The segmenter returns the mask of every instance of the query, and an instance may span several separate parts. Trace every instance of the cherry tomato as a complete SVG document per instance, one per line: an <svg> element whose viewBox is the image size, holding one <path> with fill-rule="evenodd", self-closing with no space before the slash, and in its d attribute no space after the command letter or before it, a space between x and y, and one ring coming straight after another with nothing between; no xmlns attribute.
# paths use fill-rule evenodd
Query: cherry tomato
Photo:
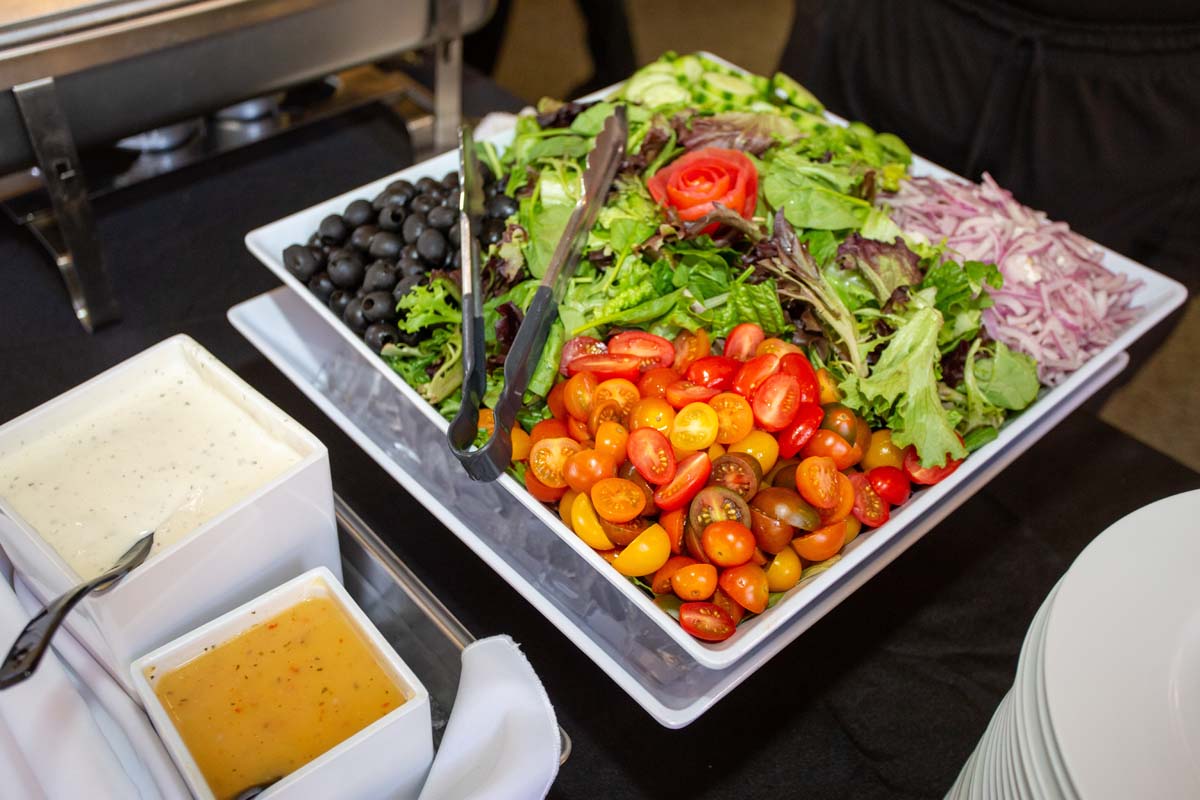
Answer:
<svg viewBox="0 0 1200 800"><path fill-rule="evenodd" d="M880 497L872 487L867 476L861 473L855 473L849 480L853 485L854 493L853 514L862 523L870 527L878 527L886 522L890 515L890 508L888 502Z"/></svg>
<svg viewBox="0 0 1200 800"><path fill-rule="evenodd" d="M847 469L855 464L856 453L850 444L838 434L830 430L818 429L801 451L801 455L805 458L814 457L825 457L830 459L835 463L838 470Z"/></svg>
<svg viewBox="0 0 1200 800"><path fill-rule="evenodd" d="M779 447L775 437L763 431L754 430L744 438L728 446L728 453L745 453L754 457L759 463L760 467L764 473L768 472L775 466L779 453Z"/></svg>
<svg viewBox="0 0 1200 800"><path fill-rule="evenodd" d="M668 483L674 478L676 470L676 461L668 440L654 428L643 427L632 430L627 445L628 457L644 479L652 484L661 485Z"/></svg>
<svg viewBox="0 0 1200 800"><path fill-rule="evenodd" d="M647 528L625 547L613 562L613 567L622 575L633 577L648 575L654 573L664 565L670 556L670 544L668 536L660 525L654 524Z"/></svg>
<svg viewBox="0 0 1200 800"><path fill-rule="evenodd" d="M636 356L626 355L615 355L602 353L581 356L568 363L568 373L573 376L585 371L594 373L597 379L602 381L617 378L624 378L628 380L636 380L640 374L639 361Z"/></svg>
<svg viewBox="0 0 1200 800"><path fill-rule="evenodd" d="M755 537L758 548L769 553L776 553L787 547L797 531L793 526L769 516L752 505L751 510L751 530Z"/></svg>
<svg viewBox="0 0 1200 800"><path fill-rule="evenodd" d="M709 524L701 533L701 545L712 563L720 567L735 567L748 563L754 554L755 542L753 534L743 523L732 520L725 520ZM729 588L722 586L728 592Z"/></svg>
<svg viewBox="0 0 1200 800"><path fill-rule="evenodd" d="M820 399L819 383L815 372L808 359L801 353L792 353L782 356L780 364L780 371L796 377L800 387L800 402L818 403Z"/></svg>
<svg viewBox="0 0 1200 800"><path fill-rule="evenodd" d="M811 505L792 489L777 487L766 487L750 500L752 512L756 510L769 517L787 524L793 528L803 530L813 530L822 526L819 511ZM780 547L763 547L769 552L777 552Z"/></svg>
<svg viewBox="0 0 1200 800"><path fill-rule="evenodd" d="M716 395L707 402L717 414L718 426L716 441L723 445L733 444L743 438L753 430L754 419L750 403L739 394L727 392Z"/></svg>
<svg viewBox="0 0 1200 800"><path fill-rule="evenodd" d="M592 337L586 336L577 336L566 342L563 346L560 358L559 372L563 375L568 375L568 365L575 359L585 355L603 354L607 348L604 343Z"/></svg>
<svg viewBox="0 0 1200 800"><path fill-rule="evenodd" d="M819 395L819 403L823 405L841 401L842 395L835 378L827 369L823 368L816 371Z"/></svg>
<svg viewBox="0 0 1200 800"><path fill-rule="evenodd" d="M921 467L920 459L914 447L906 448L903 465L904 470L914 484L933 485L944 479L954 472L963 461L948 458L946 464L940 467Z"/></svg>
<svg viewBox="0 0 1200 800"><path fill-rule="evenodd" d="M530 435L523 430L519 425L515 425L511 432L512 452L511 458L514 462L518 462L526 460L530 454L531 446L531 442Z"/></svg>
<svg viewBox="0 0 1200 800"><path fill-rule="evenodd" d="M673 342L659 336L641 331L630 331L613 335L608 342L608 352L617 355L631 355L637 357L642 371L660 367L670 367L676 358Z"/></svg>
<svg viewBox="0 0 1200 800"><path fill-rule="evenodd" d="M575 497L571 507L571 526L573 531L590 547L596 550L608 550L613 548L614 544L605 534L587 493L580 493Z"/></svg>
<svg viewBox="0 0 1200 800"><path fill-rule="evenodd" d="M784 429L791 423L800 405L799 382L794 376L781 373L770 377L756 390L752 399L752 406L756 422L761 428L772 432Z"/></svg>
<svg viewBox="0 0 1200 800"><path fill-rule="evenodd" d="M791 489L795 489L795 475L800 459L792 458L787 458L778 462L775 466L764 478L764 486L773 486Z"/></svg>
<svg viewBox="0 0 1200 800"><path fill-rule="evenodd" d="M495 426L494 415L494 411L489 408L480 408L478 414L477 424L478 430L486 432L489 439L494 431Z"/></svg>
<svg viewBox="0 0 1200 800"><path fill-rule="evenodd" d="M831 508L819 510L822 527L845 519L851 514L856 500L855 488L850 479L844 474L839 471L836 475L838 498L836 505Z"/></svg>
<svg viewBox="0 0 1200 800"><path fill-rule="evenodd" d="M556 383L549 393L546 399L546 404L554 419L565 421L565 419L568 415L565 406L564 394L565 392L565 381L561 381Z"/></svg>
<svg viewBox="0 0 1200 800"><path fill-rule="evenodd" d="M779 432L777 437L780 453L784 458L792 458L805 446L819 428L825 413L817 403L801 402L791 423Z"/></svg>
<svg viewBox="0 0 1200 800"><path fill-rule="evenodd" d="M662 367L660 368L653 368L642 374L637 386L639 393L642 398L652 397L661 399L665 394L667 386L681 379L680 373L670 368Z"/></svg>
<svg viewBox="0 0 1200 800"><path fill-rule="evenodd" d="M594 402L587 424L588 431L594 437L603 424L616 424L623 425L627 417L615 400L606 400L602 402ZM620 458L624 458L623 452Z"/></svg>
<svg viewBox="0 0 1200 800"><path fill-rule="evenodd" d="M839 471L833 459L827 457L813 456L804 459L797 468L796 479L797 488L801 496L809 503L819 509L831 509L837 505L840 495L837 477Z"/></svg>
<svg viewBox="0 0 1200 800"><path fill-rule="evenodd" d="M720 588L736 602L752 613L761 613L766 609L770 591L766 572L757 564L744 564L723 571L719 578Z"/></svg>
<svg viewBox="0 0 1200 800"><path fill-rule="evenodd" d="M685 602L680 607L680 624L689 634L704 641L717 642L727 639L735 632L736 626L729 614L711 602Z"/></svg>
<svg viewBox="0 0 1200 800"><path fill-rule="evenodd" d="M592 401L596 404L612 401L617 403L620 408L623 417L627 414L634 404L641 399L639 391L633 382L619 378L602 381L595 389Z"/></svg>
<svg viewBox="0 0 1200 800"><path fill-rule="evenodd" d="M791 546L802 559L811 562L818 562L826 560L839 552L844 544L847 525L844 520L818 529L810 533L798 536L792 540Z"/></svg>
<svg viewBox="0 0 1200 800"><path fill-rule="evenodd" d="M751 397L756 389L765 381L779 371L780 361L779 357L773 354L765 354L760 356L756 356L743 364L735 375L732 388L734 392L744 397Z"/></svg>
<svg viewBox="0 0 1200 800"><path fill-rule="evenodd" d="M692 363L685 372L685 378L695 384L720 391L726 391L732 388L734 378L741 366L739 362L726 356L707 356Z"/></svg>
<svg viewBox="0 0 1200 800"><path fill-rule="evenodd" d="M801 348L794 344L775 337L771 337L764 340L756 349L755 355L773 354L781 358L790 353L802 353Z"/></svg>
<svg viewBox="0 0 1200 800"><path fill-rule="evenodd" d="M696 452L679 461L673 480L654 491L654 501L659 510L672 511L686 506L705 484L710 474L711 464L706 453Z"/></svg>
<svg viewBox="0 0 1200 800"><path fill-rule="evenodd" d="M625 461L627 456L626 448L628 439L628 431L620 422L607 420L600 423L596 428L595 435L596 449L612 458L615 463L619 465Z"/></svg>
<svg viewBox="0 0 1200 800"><path fill-rule="evenodd" d="M598 514L599 522L606 536L618 547L624 547L633 541L643 531L650 525L645 519L638 518L624 523L612 522Z"/></svg>
<svg viewBox="0 0 1200 800"><path fill-rule="evenodd" d="M745 526L750 524L750 516L749 507L744 499L730 490L723 487L709 486L699 491L689 505L688 523L699 535L711 524L723 521L735 521Z"/></svg>
<svg viewBox="0 0 1200 800"><path fill-rule="evenodd" d="M790 590L799 582L802 572L802 562L794 549L785 545L772 559L766 569L769 592L781 592Z"/></svg>
<svg viewBox="0 0 1200 800"><path fill-rule="evenodd" d="M723 351L723 355L742 361L746 361L754 356L758 347L764 342L765 335L761 327L754 323L741 323L733 328L727 337Z"/></svg>
<svg viewBox="0 0 1200 800"><path fill-rule="evenodd" d="M858 418L852 410L839 403L833 403L822 407L824 412L824 417L821 425L821 429L835 432L845 440L847 444L852 446L857 442L858 428Z"/></svg>
<svg viewBox="0 0 1200 800"><path fill-rule="evenodd" d="M525 485L528 492L537 500L544 503L550 503L557 502L566 493L567 489L565 485L561 487L551 487L544 484L535 477L533 470L530 467L525 474Z"/></svg>
<svg viewBox="0 0 1200 800"><path fill-rule="evenodd" d="M865 451L861 464L863 468L868 471L885 466L897 468L902 468L904 463L904 449L895 445L892 440L891 431L887 429L880 429L871 434L869 444Z"/></svg>
<svg viewBox="0 0 1200 800"><path fill-rule="evenodd" d="M717 589L718 583L718 575L717 570L713 565L698 562L693 559L685 557L689 563L678 569L670 579L670 587L679 598L685 601L701 601L709 599Z"/></svg>
<svg viewBox="0 0 1200 800"><path fill-rule="evenodd" d="M704 551L700 539L700 534L691 523L690 516L685 519L683 539L683 551L698 561L711 564L711 561Z"/></svg>
<svg viewBox="0 0 1200 800"><path fill-rule="evenodd" d="M577 442L569 438L541 439L533 445L530 456L529 467L538 481L552 488L565 488L567 484L564 471L567 460L582 449Z"/></svg>
<svg viewBox="0 0 1200 800"><path fill-rule="evenodd" d="M719 425L719 419L716 411L706 403L690 403L682 408L676 416L669 438L673 446L679 449L693 451L706 449L716 441Z"/></svg>
<svg viewBox="0 0 1200 800"><path fill-rule="evenodd" d="M640 515L645 508L646 500L640 488L632 482L624 479L606 476L595 482L590 488L590 494L593 505L601 518L616 523L623 523L631 521Z"/></svg>
<svg viewBox="0 0 1200 800"><path fill-rule="evenodd" d="M727 613L736 625L745 617L746 610L721 589L718 582L717 587L710 600L714 604Z"/></svg>
<svg viewBox="0 0 1200 800"><path fill-rule="evenodd" d="M612 458L593 449L585 449L572 454L567 458L563 467L563 476L570 488L578 492L588 492L597 481L616 476L616 465Z"/></svg>
<svg viewBox="0 0 1200 800"><path fill-rule="evenodd" d="M568 435L576 441L581 443L590 439L591 433L587 420L580 420L573 417L568 417L567 423Z"/></svg>
<svg viewBox="0 0 1200 800"><path fill-rule="evenodd" d="M665 400L658 398L643 398L631 407L627 420L627 427L631 432L641 428L652 428L665 435L669 433L673 425L676 414L675 409Z"/></svg>
<svg viewBox="0 0 1200 800"><path fill-rule="evenodd" d="M892 466L881 466L870 470L866 473L868 481L880 498L895 506L901 505L908 500L911 493L911 485L908 477L902 470Z"/></svg>
<svg viewBox="0 0 1200 800"><path fill-rule="evenodd" d="M677 410L693 402L707 402L719 394L719 389L705 387L687 380L681 380L668 385L664 395L667 402Z"/></svg>
<svg viewBox="0 0 1200 800"><path fill-rule="evenodd" d="M676 555L668 558L665 564L655 573L651 582L651 591L655 594L665 594L672 591L672 577L682 568L699 563L690 557ZM706 599L706 597L688 598L683 599Z"/></svg>
<svg viewBox="0 0 1200 800"><path fill-rule="evenodd" d="M861 533L862 523L852 515L843 520L846 526L846 531L843 546L848 545Z"/></svg>
<svg viewBox="0 0 1200 800"><path fill-rule="evenodd" d="M531 447L543 439L560 438L570 437L569 431L565 422L555 418L551 418L537 422L530 433Z"/></svg>
<svg viewBox="0 0 1200 800"><path fill-rule="evenodd" d="M684 330L677 335L674 341L675 358L672 366L682 374L692 363L701 358L709 356L711 352L709 336L704 329L699 329L694 333Z"/></svg>
<svg viewBox="0 0 1200 800"><path fill-rule="evenodd" d="M686 512L682 508L660 514L659 522L667 532L670 540L672 552L678 554L683 552L683 545L684 529L686 522Z"/></svg>
<svg viewBox="0 0 1200 800"><path fill-rule="evenodd" d="M722 456L713 462L712 472L709 480L710 484L730 489L747 500L754 496L759 490L762 479L761 469L756 459L744 453L731 453Z"/></svg>
<svg viewBox="0 0 1200 800"><path fill-rule="evenodd" d="M643 514L648 515L656 514L658 510L653 499L654 488L644 479L631 462L627 461L618 467L618 476L637 485L644 495L646 502Z"/></svg>
<svg viewBox="0 0 1200 800"><path fill-rule="evenodd" d="M568 488L558 502L558 507L559 515L562 520L568 527L572 527L571 511L574 500L580 493Z"/></svg>
<svg viewBox="0 0 1200 800"><path fill-rule="evenodd" d="M712 444L707 451L711 462L714 461L721 456L725 454L725 447L719 443Z"/></svg>

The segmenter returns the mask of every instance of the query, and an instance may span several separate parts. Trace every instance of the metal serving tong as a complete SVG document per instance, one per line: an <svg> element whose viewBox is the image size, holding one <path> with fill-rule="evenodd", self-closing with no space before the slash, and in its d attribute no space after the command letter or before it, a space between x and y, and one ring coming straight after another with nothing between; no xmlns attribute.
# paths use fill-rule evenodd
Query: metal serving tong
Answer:
<svg viewBox="0 0 1200 800"><path fill-rule="evenodd" d="M480 270L480 250L472 231L481 223L484 203L481 175L471 130L465 125L460 128L460 228L461 238L464 381L462 387L462 406L446 432L452 450L474 480L495 481L509 466L512 454L511 431L534 368L538 362L567 283L576 270L583 247L624 156L627 133L626 109L618 105L596 138L583 177L583 193L574 208L504 363L504 385L494 411L495 426L492 436L482 447L472 448L477 434L480 407L487 389L486 358Z"/></svg>

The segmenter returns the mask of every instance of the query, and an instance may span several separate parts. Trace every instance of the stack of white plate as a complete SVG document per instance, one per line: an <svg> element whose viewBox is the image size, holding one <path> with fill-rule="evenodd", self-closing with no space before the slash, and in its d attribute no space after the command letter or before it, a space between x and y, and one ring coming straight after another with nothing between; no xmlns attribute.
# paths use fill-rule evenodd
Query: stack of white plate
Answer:
<svg viewBox="0 0 1200 800"><path fill-rule="evenodd" d="M947 796L951 798L1200 798L1200 490L1156 502L1122 519L1096 538L1082 553L1047 598L1031 624L1020 655L1016 679Z"/></svg>

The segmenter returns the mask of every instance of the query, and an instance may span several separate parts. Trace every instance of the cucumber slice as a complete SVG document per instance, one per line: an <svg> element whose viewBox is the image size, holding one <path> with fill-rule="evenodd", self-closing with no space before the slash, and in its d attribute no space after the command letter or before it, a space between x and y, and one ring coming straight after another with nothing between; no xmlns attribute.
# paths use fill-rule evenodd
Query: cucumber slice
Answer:
<svg viewBox="0 0 1200 800"><path fill-rule="evenodd" d="M675 72L681 83L698 83L705 71L704 67L699 58L694 55L687 55L677 59L674 63Z"/></svg>
<svg viewBox="0 0 1200 800"><path fill-rule="evenodd" d="M649 108L657 108L665 106L685 104L691 100L691 94L686 87L682 86L673 79L666 82L656 83L649 86L641 93L640 99L636 101Z"/></svg>
<svg viewBox="0 0 1200 800"><path fill-rule="evenodd" d="M781 100L801 109L819 114L824 111L824 107L818 99L802 85L787 75L777 72L771 80L771 92Z"/></svg>
<svg viewBox="0 0 1200 800"><path fill-rule="evenodd" d="M679 88L672 73L648 72L641 70L629 79L624 90L624 97L632 102L641 103L647 93L655 87L665 85Z"/></svg>
<svg viewBox="0 0 1200 800"><path fill-rule="evenodd" d="M753 99L760 96L759 91L749 82L740 77L719 73L709 73L702 75L701 86L709 92L728 101Z"/></svg>

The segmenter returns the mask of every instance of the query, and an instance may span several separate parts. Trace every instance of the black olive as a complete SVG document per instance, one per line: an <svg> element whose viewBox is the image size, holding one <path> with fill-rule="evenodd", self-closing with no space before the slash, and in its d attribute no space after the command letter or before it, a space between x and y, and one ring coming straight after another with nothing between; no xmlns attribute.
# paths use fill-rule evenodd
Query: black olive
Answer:
<svg viewBox="0 0 1200 800"><path fill-rule="evenodd" d="M370 292L362 286L360 286L355 290L354 297L359 298L364 298Z"/></svg>
<svg viewBox="0 0 1200 800"><path fill-rule="evenodd" d="M405 212L403 208L395 206L387 206L380 211L377 222L380 229L387 231L397 231L401 229L405 218Z"/></svg>
<svg viewBox="0 0 1200 800"><path fill-rule="evenodd" d="M397 264L398 271L404 276L410 275L421 276L428 270L428 266L419 259L411 259L403 256Z"/></svg>
<svg viewBox="0 0 1200 800"><path fill-rule="evenodd" d="M362 287L368 292L379 291L390 291L395 285L399 277L399 271L393 264L381 260L373 263L367 267Z"/></svg>
<svg viewBox="0 0 1200 800"><path fill-rule="evenodd" d="M439 230L445 231L457 222L458 218L458 210L440 206L431 210L427 215L427 221L428 225Z"/></svg>
<svg viewBox="0 0 1200 800"><path fill-rule="evenodd" d="M427 221L424 212L417 212L413 211L404 221L402 228L403 237L405 242L411 244L416 242L427 226Z"/></svg>
<svg viewBox="0 0 1200 800"><path fill-rule="evenodd" d="M441 184L448 189L452 189L459 186L460 181L458 171L450 171L442 179Z"/></svg>
<svg viewBox="0 0 1200 800"><path fill-rule="evenodd" d="M403 246L401 239L396 233L381 231L374 236L371 242L369 251L370 255L376 258L393 259L397 258Z"/></svg>
<svg viewBox="0 0 1200 800"><path fill-rule="evenodd" d="M421 280L421 276L417 274L405 274L397 284L392 291L392 296L394 300L398 301L413 288L419 284Z"/></svg>
<svg viewBox="0 0 1200 800"><path fill-rule="evenodd" d="M462 254L461 249L454 249L447 260L449 269L454 270L461 269L461 260Z"/></svg>
<svg viewBox="0 0 1200 800"><path fill-rule="evenodd" d="M458 210L460 203L460 190L456 188L447 193L442 202L442 206Z"/></svg>
<svg viewBox="0 0 1200 800"><path fill-rule="evenodd" d="M497 183L486 184L484 187L484 195L489 198L502 194L502 189L501 184L497 182Z"/></svg>
<svg viewBox="0 0 1200 800"><path fill-rule="evenodd" d="M319 233L314 232L305 243L311 247L322 247L324 243L322 241Z"/></svg>
<svg viewBox="0 0 1200 800"><path fill-rule="evenodd" d="M383 322L377 322L368 327L363 337L366 344L376 353L380 353L386 344L396 344L399 340L399 332L394 324Z"/></svg>
<svg viewBox="0 0 1200 800"><path fill-rule="evenodd" d="M394 320L398 317L395 307L396 302L392 297L390 291L374 291L362 298L362 312L369 322L389 321Z"/></svg>
<svg viewBox="0 0 1200 800"><path fill-rule="evenodd" d="M389 200L390 194L385 190L374 197L371 202L372 208L377 211L380 211L389 205Z"/></svg>
<svg viewBox="0 0 1200 800"><path fill-rule="evenodd" d="M354 229L351 235L350 240L351 245L357 249L365 251L369 249L372 237L379 232L379 228L375 225L365 224Z"/></svg>
<svg viewBox="0 0 1200 800"><path fill-rule="evenodd" d="M490 168L487 164L480 164L480 171L481 181L484 186L495 182L495 177Z"/></svg>
<svg viewBox="0 0 1200 800"><path fill-rule="evenodd" d="M335 290L335 286L326 272L317 272L308 282L308 289L323 302L328 302L331 295Z"/></svg>
<svg viewBox="0 0 1200 800"><path fill-rule="evenodd" d="M362 306L363 300L359 298L353 298L345 307L342 317L343 321L356 333L361 334L368 327L368 321L363 312Z"/></svg>
<svg viewBox="0 0 1200 800"><path fill-rule="evenodd" d="M339 215L334 214L326 217L319 223L318 232L324 242L332 244L338 244L344 241L349 234L350 229L343 218Z"/></svg>
<svg viewBox="0 0 1200 800"><path fill-rule="evenodd" d="M451 246L457 249L461 242L461 226L458 224L453 224L447 231L447 237Z"/></svg>
<svg viewBox="0 0 1200 800"><path fill-rule="evenodd" d="M349 226L356 227L366 224L374 220L375 214L375 210L370 202L361 198L352 201L346 208L342 215L344 220Z"/></svg>
<svg viewBox="0 0 1200 800"><path fill-rule="evenodd" d="M415 213L426 214L433 208L439 204L439 200L435 199L431 196L427 194L422 194L414 198L409 205L410 210Z"/></svg>
<svg viewBox="0 0 1200 800"><path fill-rule="evenodd" d="M504 221L500 219L491 218L484 221L479 237L482 245L486 248L492 244L499 242L503 236L506 227Z"/></svg>
<svg viewBox="0 0 1200 800"><path fill-rule="evenodd" d="M331 261L327 270L333 283L341 288L354 288L361 284L365 270L361 259L355 255L344 255Z"/></svg>
<svg viewBox="0 0 1200 800"><path fill-rule="evenodd" d="M433 228L428 228L421 235L417 241L417 249L422 259L431 266L440 266L445 258L447 251L447 241L441 232Z"/></svg>
<svg viewBox="0 0 1200 800"><path fill-rule="evenodd" d="M342 317L347 306L354 297L353 293L347 290L337 289L331 293L327 301L330 308L337 317Z"/></svg>
<svg viewBox="0 0 1200 800"><path fill-rule="evenodd" d="M358 253L352 247L347 246L343 247L336 247L330 248L327 252L327 263L331 263L345 257L358 257Z"/></svg>
<svg viewBox="0 0 1200 800"><path fill-rule="evenodd" d="M416 194L416 190L413 184L407 180L401 179L390 183L386 186L385 191L397 194L407 193L411 196Z"/></svg>
<svg viewBox="0 0 1200 800"><path fill-rule="evenodd" d="M322 246L310 246L310 250L317 261L320 269L324 269L327 263L327 249Z"/></svg>
<svg viewBox="0 0 1200 800"><path fill-rule="evenodd" d="M283 253L284 264L288 271L299 280L306 282L319 270L320 264L318 259L310 248L304 245L294 244L285 249Z"/></svg>
<svg viewBox="0 0 1200 800"><path fill-rule="evenodd" d="M400 259L397 260L421 261L421 258L415 242L414 243L406 245L401 252Z"/></svg>
<svg viewBox="0 0 1200 800"><path fill-rule="evenodd" d="M518 204L516 200L504 194L497 194L489 199L486 204L486 213L488 217L499 219L505 219L518 211Z"/></svg>
<svg viewBox="0 0 1200 800"><path fill-rule="evenodd" d="M431 177L427 176L419 179L415 185L416 189L421 193L426 193L435 188L440 188L438 181Z"/></svg>

